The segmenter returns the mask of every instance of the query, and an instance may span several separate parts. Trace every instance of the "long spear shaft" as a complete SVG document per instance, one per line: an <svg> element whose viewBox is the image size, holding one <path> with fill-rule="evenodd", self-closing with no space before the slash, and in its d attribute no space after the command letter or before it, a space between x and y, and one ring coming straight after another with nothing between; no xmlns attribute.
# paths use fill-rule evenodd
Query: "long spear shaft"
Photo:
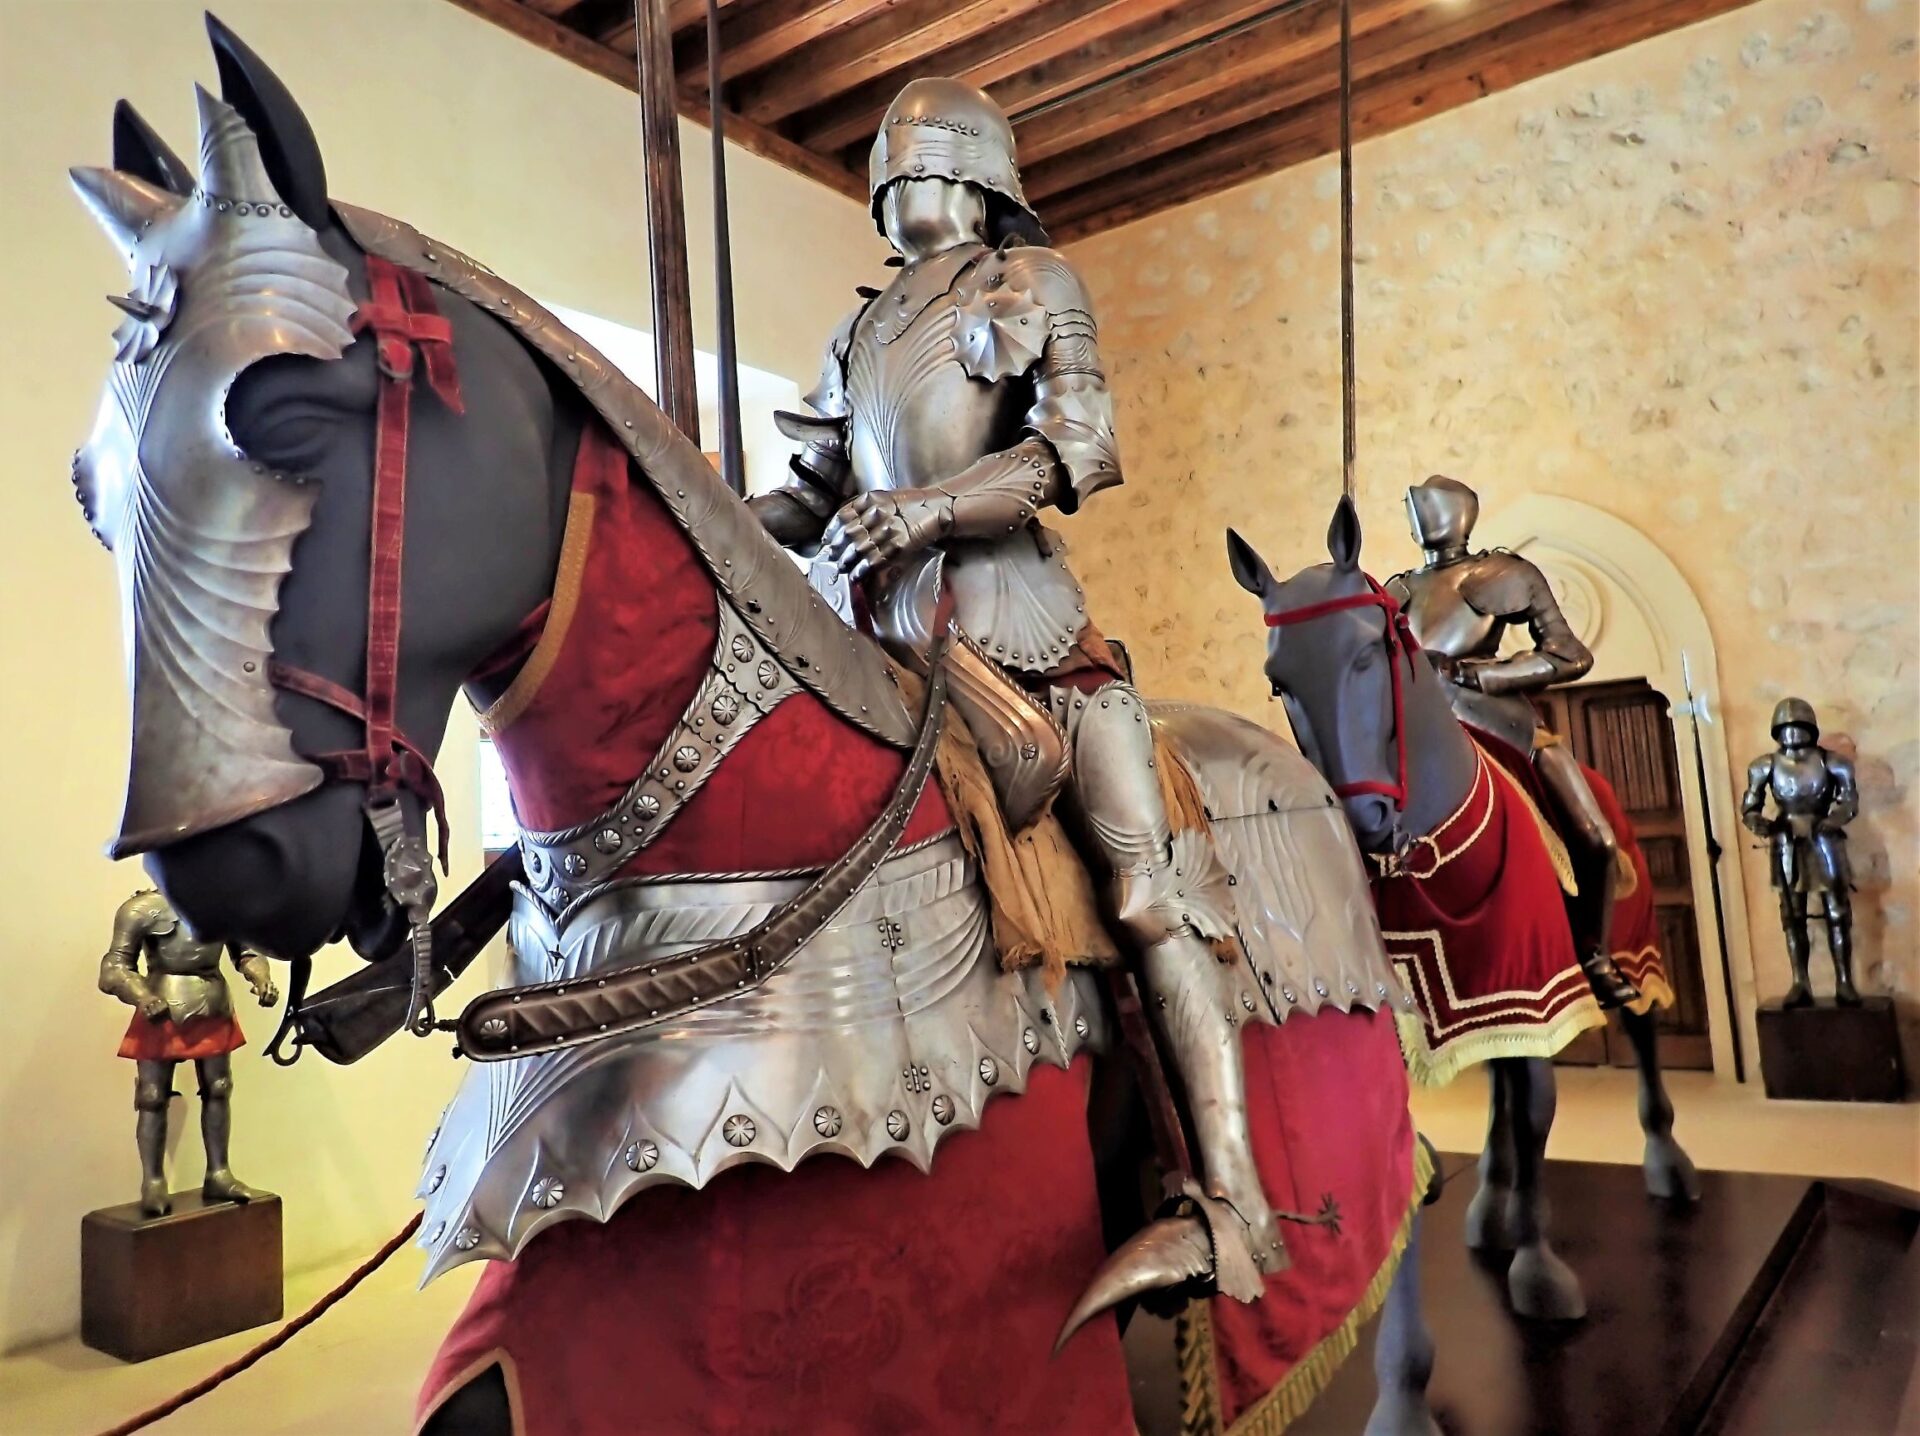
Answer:
<svg viewBox="0 0 1920 1436"><path fill-rule="evenodd" d="M1351 48L1351 0L1340 0L1339 77L1341 323L1342 429L1343 453L1342 478L1343 495L1352 500L1355 493L1356 436L1353 205L1353 176L1351 122L1352 89Z"/></svg>
<svg viewBox="0 0 1920 1436"><path fill-rule="evenodd" d="M641 116L658 399L663 412L692 440L699 444L699 414L695 380L685 221L670 27L665 0L634 0L638 78Z"/></svg>
<svg viewBox="0 0 1920 1436"><path fill-rule="evenodd" d="M706 24L714 218L718 347L721 474L734 493L743 497L746 491L738 378L725 151L718 0L706 0Z"/></svg>

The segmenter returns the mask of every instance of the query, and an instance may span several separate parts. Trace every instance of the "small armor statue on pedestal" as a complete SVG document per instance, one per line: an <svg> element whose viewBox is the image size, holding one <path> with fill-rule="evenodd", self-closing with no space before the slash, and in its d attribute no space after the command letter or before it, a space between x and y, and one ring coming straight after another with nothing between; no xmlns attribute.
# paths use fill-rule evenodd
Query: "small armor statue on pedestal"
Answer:
<svg viewBox="0 0 1920 1436"><path fill-rule="evenodd" d="M1770 727L1778 749L1755 759L1748 767L1747 786L1741 802L1742 820L1752 833L1770 840L1772 882L1779 894L1793 980L1782 1007L1809 1007L1814 1001L1809 981L1809 895L1817 895L1821 902L1836 979L1836 1002L1844 1007L1861 1004L1852 973L1851 900L1852 885L1844 828L1858 813L1858 790L1852 761L1819 745L1815 710L1805 700L1789 696L1776 706ZM1775 808L1771 820L1764 813L1769 793Z"/></svg>
<svg viewBox="0 0 1920 1436"><path fill-rule="evenodd" d="M159 893L148 889L125 900L115 915L113 938L101 964L99 987L136 1010L117 1055L136 1061L136 1134L142 1169L140 1205L145 1215L158 1217L172 1210L164 1164L169 1104L175 1067L182 1060L194 1060L199 1081L202 1133L206 1164L202 1193L210 1200L246 1202L260 1194L237 1179L229 1168L231 1053L245 1042L219 965L225 946L197 939ZM263 1007L275 1004L279 994L265 956L234 947L231 959Z"/></svg>

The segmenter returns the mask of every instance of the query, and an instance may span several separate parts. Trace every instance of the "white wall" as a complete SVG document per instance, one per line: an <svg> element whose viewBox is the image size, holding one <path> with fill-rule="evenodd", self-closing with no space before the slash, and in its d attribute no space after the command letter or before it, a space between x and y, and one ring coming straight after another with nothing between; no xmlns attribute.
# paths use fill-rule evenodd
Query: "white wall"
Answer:
<svg viewBox="0 0 1920 1436"><path fill-rule="evenodd" d="M109 359L112 316L101 296L124 289L125 274L67 189L68 165L107 162L111 104L128 96L183 154L193 153L191 82L215 82L197 5L180 0L0 0L0 82L10 134L0 153L6 352L0 364L0 704L0 944L6 1037L0 1044L0 1350L75 1326L79 1221L84 1211L135 1195L130 1066L113 1055L128 1012L93 989L113 907L145 877L100 855L118 816L127 736L112 567L83 525L67 479L70 452L84 436ZM438 0L222 0L220 14L281 73L315 123L335 194L396 215L476 256L532 293L639 328L650 326L638 129L633 97ZM407 1218L420 1147L458 1074L442 1042L396 1044L351 1070L310 1060L283 1074L259 1060L269 1023L256 1015L236 1067L236 1165L244 1177L286 1196L288 1263L297 1268L368 1249ZM879 261L880 245L861 206L736 150L730 168L742 360L810 388L820 345ZM455 721L441 762L456 826L452 891L478 863L471 725ZM712 349L705 133L684 133L698 343ZM350 955L323 954L323 976L345 971ZM196 1135L179 1176L199 1173Z"/></svg>

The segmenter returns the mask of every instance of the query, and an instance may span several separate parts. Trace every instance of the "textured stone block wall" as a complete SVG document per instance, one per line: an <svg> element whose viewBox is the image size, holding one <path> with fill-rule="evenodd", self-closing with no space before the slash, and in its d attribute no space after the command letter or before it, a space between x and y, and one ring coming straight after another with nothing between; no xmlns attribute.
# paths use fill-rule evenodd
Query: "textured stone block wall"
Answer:
<svg viewBox="0 0 1920 1436"><path fill-rule="evenodd" d="M1715 633L1734 762L1763 747L1772 703L1789 691L1814 700L1836 740L1856 746L1866 794L1854 837L1865 986L1920 993L1915 921L1920 749L1920 441L1916 428L1916 116L1920 111L1916 0L1764 0L1724 16L1562 72L1361 146L1357 154L1359 478L1369 566L1383 576L1416 559L1398 505L1405 484L1438 469L1476 485L1489 511L1525 491L1572 495L1649 533L1695 587ZM1256 540L1280 572L1324 558L1323 534L1339 481L1337 166L1329 158L1079 243L1116 385L1128 482L1067 527L1101 624L1131 642L1148 688L1224 704L1283 727L1261 681L1258 614L1227 573L1221 533L1230 522ZM1739 834L1721 835L1744 864L1761 995L1784 990L1786 965L1763 859Z"/></svg>

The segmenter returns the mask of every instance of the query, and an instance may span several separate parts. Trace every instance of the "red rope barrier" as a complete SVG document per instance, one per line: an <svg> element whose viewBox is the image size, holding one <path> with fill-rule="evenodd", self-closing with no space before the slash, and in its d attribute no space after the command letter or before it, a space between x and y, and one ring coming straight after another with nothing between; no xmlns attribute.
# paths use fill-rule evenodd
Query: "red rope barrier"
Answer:
<svg viewBox="0 0 1920 1436"><path fill-rule="evenodd" d="M301 1314L285 1323L275 1334L195 1384L180 1391L159 1404L104 1432L100 1436L125 1436L145 1428L196 1401L278 1349L349 1294L408 1241L420 1226L423 1214L416 1212L402 1228L341 1282Z"/></svg>

